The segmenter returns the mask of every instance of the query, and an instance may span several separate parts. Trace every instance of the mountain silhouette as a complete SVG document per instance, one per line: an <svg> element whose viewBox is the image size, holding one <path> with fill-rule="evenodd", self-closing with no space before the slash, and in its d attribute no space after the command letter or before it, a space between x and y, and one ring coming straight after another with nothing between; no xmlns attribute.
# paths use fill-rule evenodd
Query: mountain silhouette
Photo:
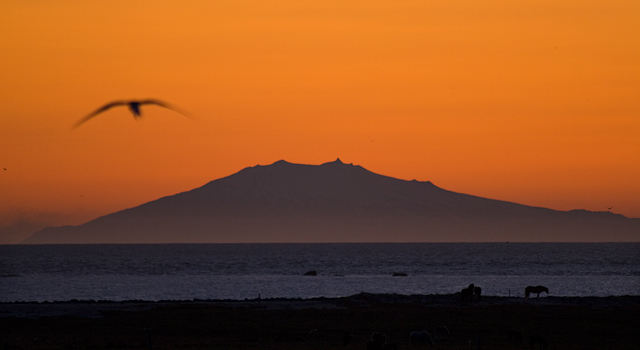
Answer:
<svg viewBox="0 0 640 350"><path fill-rule="evenodd" d="M33 244L60 243L237 243L288 242L467 242L490 241L640 241L640 219L632 219L608 212L592 212L584 210L560 211L490 199L444 190L427 181L408 181L376 174L361 167L337 161L316 165L294 164L282 160L267 166L248 167L232 175L212 181L199 188L149 202L139 206L107 215L78 226L50 227L35 233L23 242Z"/></svg>

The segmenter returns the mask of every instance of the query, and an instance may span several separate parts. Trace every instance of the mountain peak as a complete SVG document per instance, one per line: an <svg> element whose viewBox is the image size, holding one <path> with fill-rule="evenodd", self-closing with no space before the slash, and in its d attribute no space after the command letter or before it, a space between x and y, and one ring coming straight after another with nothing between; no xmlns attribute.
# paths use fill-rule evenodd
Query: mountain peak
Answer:
<svg viewBox="0 0 640 350"><path fill-rule="evenodd" d="M329 162L327 162L320 165L323 166L336 166L349 165L353 166L353 163L347 164L346 164L339 159L341 158L337 158L335 161Z"/></svg>
<svg viewBox="0 0 640 350"><path fill-rule="evenodd" d="M448 191L440 188L427 181L408 181L374 173L358 165L346 164L338 159L320 165L298 164L280 160L270 165L249 167L229 176L212 181L199 188L166 197L101 217L79 226L50 228L38 232L22 243L231 243L286 242L378 242L465 241L639 241L640 220L583 211L562 212Z"/></svg>
<svg viewBox="0 0 640 350"><path fill-rule="evenodd" d="M343 163L340 158L338 158L334 161L328 162L320 164L320 166L342 165L349 165L353 166L353 163L347 164ZM292 163L283 159L275 162L269 165L276 165L274 166L283 165L300 165L309 166L306 164L302 164ZM258 165L259 168L262 165Z"/></svg>

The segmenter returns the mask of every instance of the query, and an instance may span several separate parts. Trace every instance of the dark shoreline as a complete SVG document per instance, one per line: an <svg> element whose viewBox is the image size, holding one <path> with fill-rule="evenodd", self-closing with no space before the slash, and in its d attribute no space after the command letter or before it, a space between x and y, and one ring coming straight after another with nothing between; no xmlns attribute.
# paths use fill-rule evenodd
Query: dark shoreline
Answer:
<svg viewBox="0 0 640 350"><path fill-rule="evenodd" d="M329 298L325 297L307 298L281 298L249 299L240 300L226 299L161 300L157 301L137 300L114 301L106 300L77 300L45 302L30 301L0 302L0 319L8 317L25 318L55 317L66 316L89 318L101 317L105 313L115 311L140 311L163 307L186 307L196 305L212 307L239 308L275 310L334 309L347 309L353 307L370 307L378 305L413 305L432 308L481 308L510 305L514 306L551 307L568 306L592 309L610 309L640 306L640 296L578 297L564 297L546 296L527 300L520 297L507 297L483 296L482 301L462 302L459 294L435 295L413 295L360 293L346 297Z"/></svg>
<svg viewBox="0 0 640 350"><path fill-rule="evenodd" d="M640 342L640 296L584 297L543 297L530 299L486 296L480 301L462 302L459 294L441 295L360 294L341 298L214 300L166 301L89 301L0 303L0 345L7 349L84 349L88 348L115 349L149 349L149 339L153 349L187 348L198 349L366 349L366 342L373 331L384 332L389 342L397 343L399 349L409 349L409 333L414 330L434 331L435 327L446 326L451 332L449 339L437 339L437 349L470 349L478 349L477 342L481 342L481 349L529 349L529 336L536 334L541 335L549 342L549 349L638 349ZM517 330L523 337L523 344L509 343L506 334L511 330ZM349 332L351 339L346 348L342 343L345 332Z"/></svg>

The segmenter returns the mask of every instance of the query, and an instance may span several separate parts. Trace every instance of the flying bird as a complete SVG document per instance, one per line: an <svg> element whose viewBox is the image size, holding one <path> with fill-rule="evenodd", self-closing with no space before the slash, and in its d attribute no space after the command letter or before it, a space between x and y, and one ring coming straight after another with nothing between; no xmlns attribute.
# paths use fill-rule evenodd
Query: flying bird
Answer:
<svg viewBox="0 0 640 350"><path fill-rule="evenodd" d="M76 128L97 115L110 109L114 107L121 106L127 106L133 115L135 119L141 118L140 105L157 105L161 107L167 108L185 116L188 116L184 113L171 106L165 102L159 100L153 99L148 99L146 100L131 100L127 101L123 100L119 101L114 101L106 104L78 121L73 127Z"/></svg>

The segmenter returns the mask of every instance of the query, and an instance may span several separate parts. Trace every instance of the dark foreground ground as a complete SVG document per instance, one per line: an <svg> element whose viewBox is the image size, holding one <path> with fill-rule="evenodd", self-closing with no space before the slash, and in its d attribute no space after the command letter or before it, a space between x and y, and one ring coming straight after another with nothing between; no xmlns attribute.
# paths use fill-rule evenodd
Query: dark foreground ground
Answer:
<svg viewBox="0 0 640 350"><path fill-rule="evenodd" d="M543 297L526 300L520 298L484 297L482 301L462 302L457 295L418 295L412 296L360 294L352 297L333 299L288 300L278 299L236 301L140 302L0 303L0 349L364 349L373 331L386 333L387 343L395 343L399 349L409 349L409 332L416 330L426 330L435 336L434 327L445 326L451 331L448 338L436 339L434 349L530 349L529 337L534 334L543 336L551 349L640 349L640 297L577 298ZM524 337L521 344L516 340L508 341L507 335L510 330L517 330ZM344 345L346 332L350 333L348 345Z"/></svg>

